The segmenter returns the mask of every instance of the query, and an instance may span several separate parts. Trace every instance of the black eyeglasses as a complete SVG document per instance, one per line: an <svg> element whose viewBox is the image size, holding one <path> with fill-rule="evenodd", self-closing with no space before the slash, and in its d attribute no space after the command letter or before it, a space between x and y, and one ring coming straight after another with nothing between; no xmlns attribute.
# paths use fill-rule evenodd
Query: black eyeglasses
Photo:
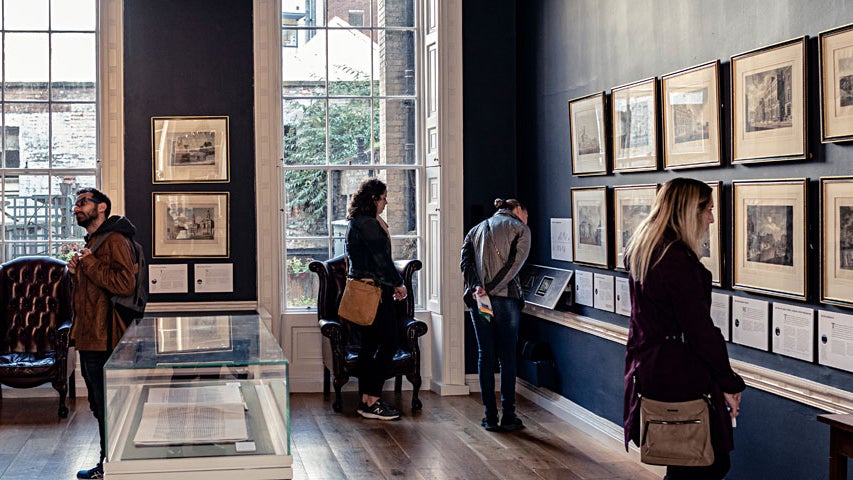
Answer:
<svg viewBox="0 0 853 480"><path fill-rule="evenodd" d="M91 197L82 197L77 200L74 204L76 207L81 207L85 206L86 202L91 202L97 204L102 202Z"/></svg>

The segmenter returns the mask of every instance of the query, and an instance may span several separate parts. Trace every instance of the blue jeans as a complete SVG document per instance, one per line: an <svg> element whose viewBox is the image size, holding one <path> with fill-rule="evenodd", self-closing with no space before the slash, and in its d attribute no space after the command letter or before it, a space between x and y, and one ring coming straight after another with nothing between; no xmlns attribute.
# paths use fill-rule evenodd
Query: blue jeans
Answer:
<svg viewBox="0 0 853 480"><path fill-rule="evenodd" d="M496 368L496 361L500 361L501 387L501 409L504 417L515 415L515 389L517 366L517 348L521 310L520 300L504 297L490 297L494 314L492 321L486 321L474 310L470 310L478 344L478 369L482 400L487 417L497 417L494 377Z"/></svg>

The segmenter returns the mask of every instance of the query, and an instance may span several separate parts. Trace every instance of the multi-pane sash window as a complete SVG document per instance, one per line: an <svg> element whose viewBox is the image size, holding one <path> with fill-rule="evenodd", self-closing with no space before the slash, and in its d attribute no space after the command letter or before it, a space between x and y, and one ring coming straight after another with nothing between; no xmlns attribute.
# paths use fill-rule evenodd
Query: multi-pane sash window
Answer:
<svg viewBox="0 0 853 480"><path fill-rule="evenodd" d="M363 178L376 175L388 185L388 204L384 216L389 225L394 259L417 258L420 247L418 214L419 180L423 173L423 162L417 146L418 93L416 82L416 45L418 34L415 19L416 0L282 0L282 102L284 169L285 304L290 308L315 306L317 291L316 276L307 269L311 260L324 260L344 253L347 205Z"/></svg>
<svg viewBox="0 0 853 480"><path fill-rule="evenodd" d="M2 228L2 262L24 255L50 255L65 259L79 246L85 231L76 224L73 208L76 190L86 186L95 186L97 174L97 43L96 39L97 9L96 0L0 0L0 23L2 27L2 112L0 120L2 135L0 166L2 213L0 220Z"/></svg>

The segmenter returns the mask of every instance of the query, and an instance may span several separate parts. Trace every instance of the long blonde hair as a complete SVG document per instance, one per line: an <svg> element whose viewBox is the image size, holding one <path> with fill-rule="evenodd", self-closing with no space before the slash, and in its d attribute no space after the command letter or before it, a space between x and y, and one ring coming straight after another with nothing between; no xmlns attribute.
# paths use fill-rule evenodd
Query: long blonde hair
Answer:
<svg viewBox="0 0 853 480"><path fill-rule="evenodd" d="M686 244L699 256L701 243L704 235L703 230L704 224L699 219L711 200L712 188L701 181L688 178L676 178L666 182L658 192L650 213L639 225L627 244L625 255L627 268L634 279L642 283L653 265L653 261L660 259L673 243L680 241Z"/></svg>

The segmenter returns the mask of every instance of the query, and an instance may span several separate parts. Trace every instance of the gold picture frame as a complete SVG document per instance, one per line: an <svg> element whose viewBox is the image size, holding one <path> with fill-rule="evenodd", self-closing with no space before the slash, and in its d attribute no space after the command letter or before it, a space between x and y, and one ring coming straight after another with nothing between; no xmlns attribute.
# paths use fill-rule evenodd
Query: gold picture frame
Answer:
<svg viewBox="0 0 853 480"><path fill-rule="evenodd" d="M573 257L575 263L583 264L605 268L609 268L608 245L609 234L608 225L608 216L607 187L579 187L571 189L573 242Z"/></svg>
<svg viewBox="0 0 853 480"><path fill-rule="evenodd" d="M721 165L721 143L719 83L719 59L710 62L666 75L661 78L661 82L664 165L664 169L678 169Z"/></svg>
<svg viewBox="0 0 853 480"><path fill-rule="evenodd" d="M721 279L722 275L721 237L721 231L720 212L722 211L721 202L722 181L704 182L712 188L712 197L714 204L713 214L714 218L714 222L709 227L707 235L700 246L701 250L700 261L712 274L712 285L719 287L722 285Z"/></svg>
<svg viewBox="0 0 853 480"><path fill-rule="evenodd" d="M853 140L853 74L853 23L819 33L819 39L821 118L821 143L839 142Z"/></svg>
<svg viewBox="0 0 853 480"><path fill-rule="evenodd" d="M850 226L853 221L853 177L845 176L841 177L820 177L821 203L821 288L820 301L823 303L853 308L853 230Z"/></svg>
<svg viewBox="0 0 853 480"><path fill-rule="evenodd" d="M807 48L807 36L798 38L765 47L731 57L732 121L732 164L805 159L808 155L807 146L806 70Z"/></svg>
<svg viewBox="0 0 853 480"><path fill-rule="evenodd" d="M733 181L732 186L733 238L733 288L800 300L807 300L806 210L807 194L807 179Z"/></svg>
<svg viewBox="0 0 853 480"><path fill-rule="evenodd" d="M578 176L607 174L607 143L605 113L605 96L604 91L569 101L570 133L571 145L572 175Z"/></svg>
<svg viewBox="0 0 853 480"><path fill-rule="evenodd" d="M658 95L657 78L652 78L613 88L611 92L611 108L613 167L613 172L643 171L658 170L658 148L657 115Z"/></svg>
<svg viewBox="0 0 853 480"><path fill-rule="evenodd" d="M168 117L151 117L152 153L152 167L153 183L226 183L230 181L229 154L229 116L180 116Z"/></svg>
<svg viewBox="0 0 853 480"><path fill-rule="evenodd" d="M658 184L648 184L644 185L634 185L618 186L613 188L613 199L614 223L615 269L626 270L624 263L624 251L631 236L639 225L649 214L657 194Z"/></svg>
<svg viewBox="0 0 853 480"><path fill-rule="evenodd" d="M152 196L153 208L153 257L215 257L222 258L229 257L229 236L230 224L229 203L230 192L154 192Z"/></svg>

